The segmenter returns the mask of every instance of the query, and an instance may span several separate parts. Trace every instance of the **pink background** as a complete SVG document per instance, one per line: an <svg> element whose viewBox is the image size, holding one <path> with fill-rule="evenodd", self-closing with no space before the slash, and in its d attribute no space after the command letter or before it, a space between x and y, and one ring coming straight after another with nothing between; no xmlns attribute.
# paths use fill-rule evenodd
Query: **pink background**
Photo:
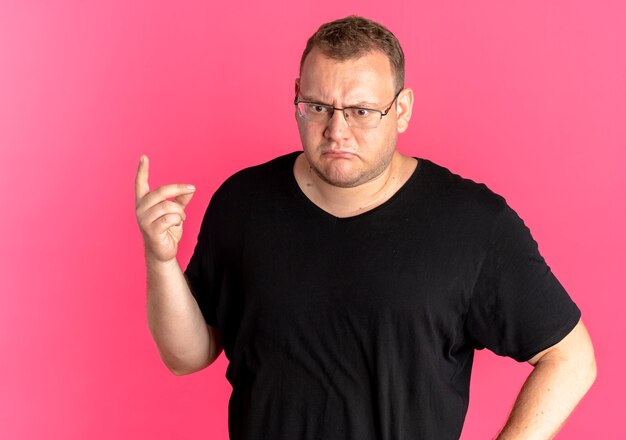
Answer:
<svg viewBox="0 0 626 440"><path fill-rule="evenodd" d="M161 363L146 326L142 244L134 216L133 178L141 152L151 157L151 184L193 183L199 188L190 206L179 261L186 266L208 200L221 181L236 170L299 148L292 101L300 54L309 35L323 22L357 12L386 24L399 37L407 55L407 85L415 90L416 102L410 130L400 137L399 147L404 153L430 158L501 193L529 224L547 261L580 307L595 344L600 376L561 433L562 439L617 438L622 434L625 386L623 349L626 257L626 174L623 170L626 154L626 11L621 1L435 2L327 1L199 2L112 1L5 1L0 7L0 186L4 191L1 214L0 373L0 439L226 438L226 407L230 388L224 377L226 363L223 357L210 369L187 377L173 377ZM470 406L463 439L487 439L497 432L529 367L482 351L476 358ZM267 109L268 118L248 117L248 109Z"/></svg>

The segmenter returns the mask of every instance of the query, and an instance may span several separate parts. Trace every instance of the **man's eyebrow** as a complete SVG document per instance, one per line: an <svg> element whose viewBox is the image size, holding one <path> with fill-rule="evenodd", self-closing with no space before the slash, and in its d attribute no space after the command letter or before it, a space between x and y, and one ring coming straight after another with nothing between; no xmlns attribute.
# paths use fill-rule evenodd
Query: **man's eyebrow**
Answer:
<svg viewBox="0 0 626 440"><path fill-rule="evenodd" d="M303 101L312 102L325 105L332 106L331 104L324 103L324 102L315 98L300 93L300 95Z"/></svg>
<svg viewBox="0 0 626 440"><path fill-rule="evenodd" d="M366 101L360 101L355 104L348 106L351 107L369 107L373 108L380 107L380 105L381 104L372 102Z"/></svg>
<svg viewBox="0 0 626 440"><path fill-rule="evenodd" d="M353 104L347 105L343 108L357 108L366 107L374 109L382 105L377 103L366 101L360 101ZM328 106L332 107L333 105L303 94L300 95L303 101L311 102Z"/></svg>

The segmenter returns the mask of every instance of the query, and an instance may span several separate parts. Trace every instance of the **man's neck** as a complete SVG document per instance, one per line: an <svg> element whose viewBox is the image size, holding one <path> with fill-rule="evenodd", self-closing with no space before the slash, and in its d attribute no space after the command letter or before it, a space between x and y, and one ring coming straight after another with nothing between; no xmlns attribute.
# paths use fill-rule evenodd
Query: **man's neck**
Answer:
<svg viewBox="0 0 626 440"><path fill-rule="evenodd" d="M333 185L320 178L311 168L303 153L298 157L294 166L294 175L301 190L312 202L323 210L336 217L343 218L355 216L376 208L388 200L403 186L413 173L417 165L417 161L413 158L395 152L388 166L377 176L367 182L354 187L345 188Z"/></svg>

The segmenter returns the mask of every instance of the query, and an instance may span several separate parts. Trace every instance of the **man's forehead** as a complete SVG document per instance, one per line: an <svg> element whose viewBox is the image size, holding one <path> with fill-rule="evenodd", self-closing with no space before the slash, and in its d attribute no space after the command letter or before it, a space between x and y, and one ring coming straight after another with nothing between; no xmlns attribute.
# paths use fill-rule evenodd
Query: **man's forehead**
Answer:
<svg viewBox="0 0 626 440"><path fill-rule="evenodd" d="M394 78L387 57L382 53L368 53L363 56L342 60L333 59L320 52L316 53L312 51L305 61L299 81L299 91L302 99L325 103L331 103L339 101L347 105L378 105L386 102L390 99L387 95L394 92Z"/></svg>
<svg viewBox="0 0 626 440"><path fill-rule="evenodd" d="M382 51L374 49L366 51L360 51L351 56L338 58L338 57L333 56L319 48L314 47L307 56L302 65L302 70L322 64L325 66L333 66L337 68L347 65L372 64L374 63L383 65L388 67L389 74L393 74L391 62L386 54Z"/></svg>

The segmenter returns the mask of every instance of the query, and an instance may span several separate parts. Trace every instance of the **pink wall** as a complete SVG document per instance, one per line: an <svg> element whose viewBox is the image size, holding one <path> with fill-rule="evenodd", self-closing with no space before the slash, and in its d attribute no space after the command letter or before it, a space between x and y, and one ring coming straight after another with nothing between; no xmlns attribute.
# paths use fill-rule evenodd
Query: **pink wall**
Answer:
<svg viewBox="0 0 626 440"><path fill-rule="evenodd" d="M504 194L531 227L547 260L581 308L595 344L599 366L599 379L563 430L561 439L617 438L622 432L625 357L619 343L624 333L626 225L626 127L626 11L621 1L437 2L336 2L321 0L313 3L272 0L258 3L168 2L117 1L3 2L0 8L0 186L3 190L0 314L0 439L226 438L226 404L229 392L223 358L211 369L184 378L173 377L160 362L145 323L142 246L134 216L133 180L138 158L144 152L151 157L151 183L193 182L199 189L190 206L180 261L186 266L208 198L223 179L236 170L299 147L291 102L300 53L306 40L321 22L353 13L378 19L399 36L408 58L407 84L416 90L416 106L411 127L399 140L403 152L433 159ZM481 352L476 361L469 414L463 439L488 439L502 423L529 366ZM274 108L269 119L247 118L248 102Z"/></svg>

